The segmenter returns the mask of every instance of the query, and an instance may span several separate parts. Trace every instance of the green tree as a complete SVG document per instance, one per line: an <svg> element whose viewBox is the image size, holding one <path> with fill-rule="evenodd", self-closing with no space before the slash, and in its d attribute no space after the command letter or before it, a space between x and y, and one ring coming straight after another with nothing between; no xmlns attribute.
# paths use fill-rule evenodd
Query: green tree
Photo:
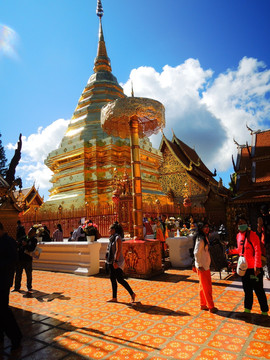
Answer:
<svg viewBox="0 0 270 360"><path fill-rule="evenodd" d="M1 139L2 135L0 132L0 175L2 175L4 177L6 173L7 169L6 165L7 161L7 159L5 155L5 151L3 145L2 146L2 141Z"/></svg>

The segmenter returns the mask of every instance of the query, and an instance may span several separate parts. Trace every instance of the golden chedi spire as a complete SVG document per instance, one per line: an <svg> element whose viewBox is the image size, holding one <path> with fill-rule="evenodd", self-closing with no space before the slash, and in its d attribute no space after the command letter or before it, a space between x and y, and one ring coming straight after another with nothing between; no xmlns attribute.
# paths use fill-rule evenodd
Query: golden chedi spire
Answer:
<svg viewBox="0 0 270 360"><path fill-rule="evenodd" d="M101 0L97 1L97 14L99 18L99 32L98 49L94 64L94 72L89 78L82 92L67 129L59 147L49 153L45 163L53 172L51 189L49 198L43 207L47 212L57 208L60 204L66 209L71 209L72 206L77 209L85 207L85 203L96 205L112 203L112 170L116 167L121 175L126 167L130 174L130 151L129 140L107 135L101 127L100 118L100 111L103 106L112 101L126 97L116 78L111 71L110 60L107 55L101 21L103 10ZM153 148L148 138L141 139L142 145L141 150L142 158L141 162L146 175L143 179L143 185L144 191L151 190L151 194L155 191L160 191L160 186L158 182L158 169L160 161L160 152Z"/></svg>
<svg viewBox="0 0 270 360"><path fill-rule="evenodd" d="M106 46L105 44L102 26L102 22L101 19L104 13L102 5L101 0L98 0L97 5L96 13L99 18L99 40L98 45L97 56L95 59L94 65L94 69L93 69L95 73L101 71L107 71L111 72L112 68L111 70L110 60L107 54Z"/></svg>

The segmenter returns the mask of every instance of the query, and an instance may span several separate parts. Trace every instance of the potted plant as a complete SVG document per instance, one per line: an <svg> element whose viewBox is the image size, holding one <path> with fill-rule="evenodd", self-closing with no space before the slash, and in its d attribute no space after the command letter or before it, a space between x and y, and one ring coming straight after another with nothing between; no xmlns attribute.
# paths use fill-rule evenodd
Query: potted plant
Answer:
<svg viewBox="0 0 270 360"><path fill-rule="evenodd" d="M92 242L97 240L100 237L99 234L97 225L90 220L86 220L85 224L83 225L83 229L86 234L87 240L88 242Z"/></svg>
<svg viewBox="0 0 270 360"><path fill-rule="evenodd" d="M36 236L38 243L41 243L42 241L42 235L44 231L44 228L42 224L36 224L32 226L36 229Z"/></svg>
<svg viewBox="0 0 270 360"><path fill-rule="evenodd" d="M180 229L180 236L188 236L190 234L190 230L187 228L185 224L184 223L183 228Z"/></svg>

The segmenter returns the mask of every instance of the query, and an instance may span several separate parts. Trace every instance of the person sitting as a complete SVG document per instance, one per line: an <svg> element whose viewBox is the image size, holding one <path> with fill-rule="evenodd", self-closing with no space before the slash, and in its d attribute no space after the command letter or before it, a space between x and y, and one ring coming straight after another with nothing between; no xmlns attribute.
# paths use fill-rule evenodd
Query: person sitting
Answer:
<svg viewBox="0 0 270 360"><path fill-rule="evenodd" d="M62 224L57 224L57 229L54 231L53 236L53 241L58 242L63 242L63 231L61 225Z"/></svg>
<svg viewBox="0 0 270 360"><path fill-rule="evenodd" d="M42 241L45 242L50 242L52 241L50 235L50 231L46 225L44 225L44 230L42 234Z"/></svg>
<svg viewBox="0 0 270 360"><path fill-rule="evenodd" d="M68 242L74 241L72 237L73 235L73 231L70 232L70 237L68 238Z"/></svg>
<svg viewBox="0 0 270 360"><path fill-rule="evenodd" d="M85 241L87 240L86 235L85 231L84 233L83 227L81 223L81 220L79 220L78 225L79 225L78 228L73 231L72 238L73 241Z"/></svg>

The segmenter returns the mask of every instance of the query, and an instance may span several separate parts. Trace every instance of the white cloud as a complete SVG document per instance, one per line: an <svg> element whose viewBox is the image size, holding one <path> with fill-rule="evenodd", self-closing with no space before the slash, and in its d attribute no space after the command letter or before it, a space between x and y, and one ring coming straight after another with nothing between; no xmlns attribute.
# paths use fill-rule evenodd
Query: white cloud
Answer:
<svg viewBox="0 0 270 360"><path fill-rule="evenodd" d="M17 56L17 52L16 48L18 43L18 36L16 32L11 28L5 25L1 24L0 25L0 55L2 54L9 57L16 59L18 55Z"/></svg>
<svg viewBox="0 0 270 360"><path fill-rule="evenodd" d="M221 123L227 135L227 139L217 151L216 155L212 160L217 163L221 157L223 160L219 169L226 170L230 163L231 154L236 151L233 142L234 137L238 142L243 144L250 140L250 135L247 130L246 125L256 130L265 128L270 125L266 123L270 115L270 104L268 99L270 88L270 70L266 69L265 64L253 58L248 58L244 57L239 63L237 70L229 70L224 74L220 74L213 83L203 94L202 101L213 115L220 119Z"/></svg>
<svg viewBox="0 0 270 360"><path fill-rule="evenodd" d="M35 185L46 192L50 186L50 181L52 173L43 162L50 152L58 147L68 126L69 120L58 119L45 128L39 127L36 133L32 134L28 137L22 136L22 158L16 170L16 176L22 177L23 181L23 187L31 186L35 181ZM10 150L16 148L16 144L8 144L6 148Z"/></svg>
<svg viewBox="0 0 270 360"><path fill-rule="evenodd" d="M208 111L201 98L201 93L206 89L213 74L212 69L204 70L200 65L199 61L195 59L188 59L183 64L173 67L165 65L161 73L156 72L152 67L141 67L137 69L133 69L130 74L130 78L127 83L123 85L125 93L129 94L132 80L135 96L141 96L153 98L160 101L164 104L166 111L166 127L164 131L165 135L170 138L172 137L171 129L173 129L176 135L182 140L191 146L194 147L205 162L207 157L209 165L217 147L226 140L226 134L221 126L220 119L216 118L212 113ZM153 136L151 139L154 146L158 148L160 141L160 136ZM213 138L213 133L212 129L215 129L215 138Z"/></svg>
<svg viewBox="0 0 270 360"><path fill-rule="evenodd" d="M239 63L237 70L228 70L224 73L220 74L214 79L212 70L204 70L197 59L188 59L182 64L175 67L164 66L161 73L150 67L141 67L131 71L129 80L123 86L126 94L130 94L132 80L135 95L153 98L162 102L166 110L166 127L164 131L167 137L171 138L171 127L179 138L191 146L195 146L196 150L210 169L216 167L218 171L227 171L231 166L231 155L237 151L233 139L237 139L241 144L251 139L246 127L246 123L255 129L267 127L265 119L269 118L270 106L268 98L270 89L270 72L263 62L259 62L257 59L244 57ZM160 137L154 135L151 139L154 145L158 146Z"/></svg>

